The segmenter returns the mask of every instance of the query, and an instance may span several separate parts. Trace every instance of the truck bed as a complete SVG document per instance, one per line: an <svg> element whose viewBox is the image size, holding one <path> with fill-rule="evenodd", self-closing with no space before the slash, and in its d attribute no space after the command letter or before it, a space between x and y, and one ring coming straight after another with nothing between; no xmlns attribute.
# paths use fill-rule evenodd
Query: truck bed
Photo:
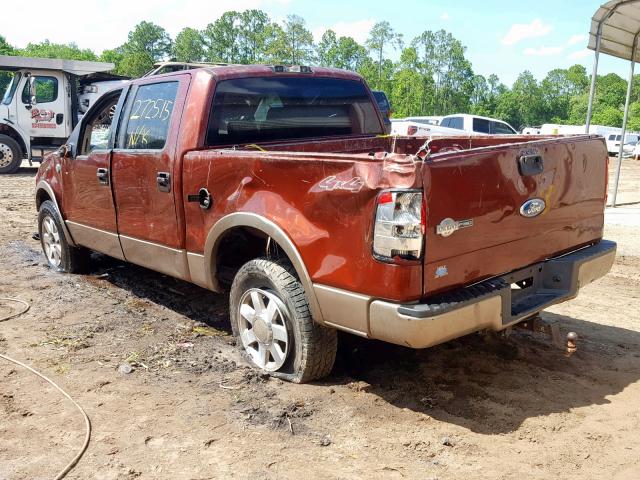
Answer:
<svg viewBox="0 0 640 480"><path fill-rule="evenodd" d="M186 164L198 169L195 157L203 162L202 169L212 158L212 150L225 158L224 165L235 164L234 176L245 178L256 173L272 192L282 188L298 192L291 207L296 208L309 224L328 231L331 241L305 242L300 248L314 281L348 290L362 289L365 293L395 300L415 300L510 272L598 241L602 237L606 174L606 148L602 138L595 136L508 136L409 137L364 137L272 143L192 152ZM374 211L376 195L385 188L423 188L425 193L426 215L425 255L423 264L394 270L375 265L363 268L364 262L378 263L371 259L372 223L363 211ZM319 193L327 189L323 183L332 178L340 182L357 179L363 183L356 189L340 184L341 192L333 191L329 204ZM546 208L540 215L528 219L519 213L523 203L534 198L545 200ZM472 224L445 237L437 233L438 227L445 218ZM541 157L540 171L521 173L519 163L522 156ZM238 188L249 196L250 184L232 185L228 186L230 198L237 199ZM327 267L327 258L347 258L353 261L342 268ZM388 286L399 282L413 287L402 292ZM381 279L376 285L366 281L372 273ZM419 292L413 289L417 275L423 280ZM288 173L265 177L261 176L274 170ZM261 170L267 161L271 168Z"/></svg>

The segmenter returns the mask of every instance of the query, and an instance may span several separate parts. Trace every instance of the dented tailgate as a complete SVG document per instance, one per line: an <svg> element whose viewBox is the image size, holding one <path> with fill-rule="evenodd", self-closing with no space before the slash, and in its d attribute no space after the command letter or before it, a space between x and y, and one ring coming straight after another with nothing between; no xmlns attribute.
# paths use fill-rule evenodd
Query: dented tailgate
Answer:
<svg viewBox="0 0 640 480"><path fill-rule="evenodd" d="M586 136L564 137L523 143L445 152L431 154L423 170L427 210L427 225L424 279L424 294L428 295L458 286L468 285L493 276L503 274L597 241L602 237L607 165L606 147L602 137Z"/></svg>

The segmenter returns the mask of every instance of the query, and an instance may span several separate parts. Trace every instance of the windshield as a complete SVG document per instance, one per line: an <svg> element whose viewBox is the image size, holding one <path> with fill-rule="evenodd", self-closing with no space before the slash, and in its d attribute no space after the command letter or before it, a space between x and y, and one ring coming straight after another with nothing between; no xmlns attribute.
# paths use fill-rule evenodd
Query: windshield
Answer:
<svg viewBox="0 0 640 480"><path fill-rule="evenodd" d="M15 73L12 79L5 92L2 100L2 104L7 105L11 103L13 97L16 90L21 77L21 73Z"/></svg>

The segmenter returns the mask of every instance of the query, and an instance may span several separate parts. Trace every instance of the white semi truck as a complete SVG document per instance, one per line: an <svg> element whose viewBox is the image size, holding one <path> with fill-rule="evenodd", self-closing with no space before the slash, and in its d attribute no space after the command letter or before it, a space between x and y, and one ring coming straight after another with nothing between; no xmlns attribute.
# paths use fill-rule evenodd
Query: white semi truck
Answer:
<svg viewBox="0 0 640 480"><path fill-rule="evenodd" d="M77 123L78 119L99 96L126 79L105 73L113 69L114 65L110 63L12 56L0 56L0 70L13 72L13 77L5 92L0 103L0 174L13 173L19 168L23 160L27 159L30 164L43 158L45 152L57 149L64 143Z"/></svg>

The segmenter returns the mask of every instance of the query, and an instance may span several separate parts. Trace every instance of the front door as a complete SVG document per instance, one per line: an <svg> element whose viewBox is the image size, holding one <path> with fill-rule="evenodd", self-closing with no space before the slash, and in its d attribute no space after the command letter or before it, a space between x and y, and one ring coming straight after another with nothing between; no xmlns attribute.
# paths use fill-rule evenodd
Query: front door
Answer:
<svg viewBox="0 0 640 480"><path fill-rule="evenodd" d="M50 138L58 138L63 139L68 136L67 125L67 117L68 95L64 77L58 73L50 72L30 72L35 80L36 98L36 104L31 106L30 89L30 79L25 75L21 87L17 93L18 97L16 98L18 122L23 131L33 138Z"/></svg>
<svg viewBox="0 0 640 480"><path fill-rule="evenodd" d="M83 118L78 130L70 138L69 143L75 143L75 157L63 159L63 186L62 209L69 230L75 242L81 245L117 258L124 259L117 233L116 214L111 187L111 164L112 148L115 137L113 118L116 118L123 102L123 91L117 91L106 95L97 102Z"/></svg>
<svg viewBox="0 0 640 480"><path fill-rule="evenodd" d="M179 278L187 278L186 257L182 236L178 228L176 200L180 201L181 195L177 177L180 173L179 167L174 170L174 159L180 121L190 75L180 75L160 80L153 79L133 87L127 98L112 159L113 190L118 214L118 232L126 260Z"/></svg>

